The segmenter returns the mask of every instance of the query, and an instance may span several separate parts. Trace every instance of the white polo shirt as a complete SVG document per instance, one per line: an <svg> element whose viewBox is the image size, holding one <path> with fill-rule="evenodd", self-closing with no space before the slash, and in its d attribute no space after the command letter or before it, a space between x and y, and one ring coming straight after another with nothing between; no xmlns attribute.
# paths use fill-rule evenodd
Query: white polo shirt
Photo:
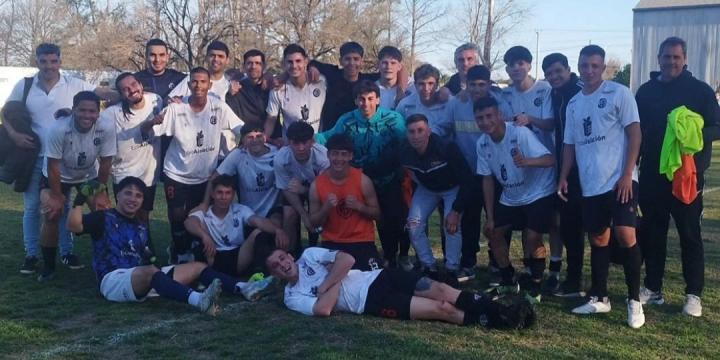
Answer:
<svg viewBox="0 0 720 360"><path fill-rule="evenodd" d="M32 118L32 130L38 135L41 140L42 146L40 154L45 154L46 134L49 128L55 121L54 115L57 110L64 108L72 108L73 97L80 91L93 91L95 86L85 81L66 74L60 74L60 80L46 93L39 85L38 75L33 76L33 83L27 96L26 106ZM25 80L21 79L14 87L7 101L22 101Z"/></svg>

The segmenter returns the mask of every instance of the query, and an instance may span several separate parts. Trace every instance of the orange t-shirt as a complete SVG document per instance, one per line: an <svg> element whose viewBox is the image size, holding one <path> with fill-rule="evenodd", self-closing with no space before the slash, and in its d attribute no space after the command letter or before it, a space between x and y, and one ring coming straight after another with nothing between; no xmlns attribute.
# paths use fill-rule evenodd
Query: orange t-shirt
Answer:
<svg viewBox="0 0 720 360"><path fill-rule="evenodd" d="M316 188L321 205L327 201L328 194L334 193L338 200L337 206L330 210L326 221L323 227L322 238L324 240L342 243L375 242L375 230L373 220L359 213L358 211L349 209L345 205L345 200L348 195L352 195L362 203L367 203L362 191L362 171L356 168L350 168L347 179L341 184L333 183L329 176L328 171L325 171L318 176L316 180Z"/></svg>

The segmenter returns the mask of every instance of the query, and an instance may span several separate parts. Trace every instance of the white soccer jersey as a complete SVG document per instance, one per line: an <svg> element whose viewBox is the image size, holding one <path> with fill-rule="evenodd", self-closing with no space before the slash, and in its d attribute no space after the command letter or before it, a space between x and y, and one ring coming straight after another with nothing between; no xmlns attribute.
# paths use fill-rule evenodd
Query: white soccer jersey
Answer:
<svg viewBox="0 0 720 360"><path fill-rule="evenodd" d="M41 141L41 154L45 154L46 136L50 128L55 122L54 114L59 110L65 108L72 108L73 98L79 91L93 91L95 86L85 81L66 74L61 74L58 82L46 93L39 85L38 75L33 76L33 83L29 91L26 102L26 106L32 118L31 128L39 137ZM14 87L7 101L22 101L25 80L21 79Z"/></svg>
<svg viewBox="0 0 720 360"><path fill-rule="evenodd" d="M208 92L208 97L214 97L224 102L225 102L226 95L230 87L230 81L224 76L221 80L211 80L211 87ZM222 133L222 137L219 156L222 158L226 157L233 149L237 147L237 141L235 135L230 130L224 130ZM170 92L169 96L174 97L178 96L183 98L191 95L191 91L188 84L190 80L190 76L188 75ZM187 98L183 100L187 103Z"/></svg>
<svg viewBox="0 0 720 360"><path fill-rule="evenodd" d="M588 197L602 194L612 190L622 175L627 157L628 140L624 131L627 126L639 121L638 107L633 96L627 87L612 81L604 81L599 88L591 94L586 95L579 91L569 102L566 113L567 117L564 138L565 144L574 144L583 196ZM637 166L633 172L633 180L637 180Z"/></svg>
<svg viewBox="0 0 720 360"><path fill-rule="evenodd" d="M99 163L98 159L102 157L108 157L116 155L116 143L114 123L110 121L99 119L88 132L79 132L75 127L73 115L56 120L48 130L45 157L53 159L60 159L61 182L69 184L75 184L94 179L98 176ZM44 176L48 176L47 159L44 164L43 172Z"/></svg>
<svg viewBox="0 0 720 360"><path fill-rule="evenodd" d="M271 145L265 145L270 149L267 153L257 157L253 156L245 148L240 148L236 149L229 154L217 169L218 173L232 176L237 175L238 179L238 195L240 203L249 207L257 214L265 218L276 205L280 190L275 185L275 176L273 164L277 149Z"/></svg>
<svg viewBox="0 0 720 360"><path fill-rule="evenodd" d="M519 92L516 88L511 86L503 89L502 95L512 112L511 118L517 115L523 114L542 120L553 118L551 95L552 87L545 81L536 81L527 91ZM545 131L533 126L532 129L542 144L546 146L550 152L554 152L554 131Z"/></svg>
<svg viewBox="0 0 720 360"><path fill-rule="evenodd" d="M516 151L520 151L525 158L536 158L550 153L531 131L525 127L518 127L507 123L505 135L499 143L495 143L489 135L485 134L477 141L477 174L485 176L493 175L503 187L500 202L507 206L520 206L529 204L554 192L555 186L555 167L544 168L530 167L518 167L514 164L513 155Z"/></svg>
<svg viewBox="0 0 720 360"><path fill-rule="evenodd" d="M397 90L397 85L390 87L384 87L379 79L376 82L380 90L380 106L388 109L395 110L396 106ZM415 88L412 80L410 80L405 92L404 97L407 97L415 93Z"/></svg>
<svg viewBox="0 0 720 360"><path fill-rule="evenodd" d="M145 106L137 110L132 109L126 115L123 111L121 104L110 106L100 114L100 118L115 124L117 151L112 164L112 171L114 183L118 183L127 176L140 178L148 186L153 186L156 180L158 160L160 156L160 139L156 137L144 138L141 129L141 124L152 119L163 108L163 101L159 96L153 93L144 93Z"/></svg>
<svg viewBox="0 0 720 360"><path fill-rule="evenodd" d="M298 121L303 121L309 123L317 133L319 129L320 119L322 110L325 100L327 87L325 77L321 75L319 81L316 83L307 82L303 88L296 88L289 80L278 89L271 90L266 111L268 116L275 117L282 113L283 135L291 123Z"/></svg>
<svg viewBox="0 0 720 360"><path fill-rule="evenodd" d="M208 101L204 109L199 112L194 112L187 103L171 104L167 107L163 123L153 127L155 134L173 136L172 140L166 154L163 167L165 174L173 180L190 185L204 183L216 168L219 154L222 130L231 130L238 135L243 123L225 103L213 97L208 97Z"/></svg>
<svg viewBox="0 0 720 360"><path fill-rule="evenodd" d="M213 240L218 251L225 251L232 250L241 246L245 242L244 233L244 229L248 224L249 218L255 215L251 209L241 204L235 203L230 206L229 211L224 218L219 218L212 212L212 208L204 212L199 210L192 213L189 215L197 218L204 223L208 230L209 234Z"/></svg>
<svg viewBox="0 0 720 360"><path fill-rule="evenodd" d="M447 138L452 135L453 131L452 115L450 104L453 98L452 96L444 103L427 106L422 103L418 94L414 93L402 99L396 107L396 111L403 115L405 119L414 114L424 114L428 119L428 123L432 131L443 138Z"/></svg>
<svg viewBox="0 0 720 360"><path fill-rule="evenodd" d="M275 173L276 185L277 189L286 190L292 178L298 179L304 186L308 187L320 173L322 171L329 167L329 161L327 155L327 149L321 144L316 143L312 146L310 157L307 162L302 164L298 162L289 146L284 147L280 149L275 157L274 167Z"/></svg>
<svg viewBox="0 0 720 360"><path fill-rule="evenodd" d="M302 255L296 262L298 266L298 281L292 285L288 283L285 289L284 299L285 305L290 309L308 315L313 315L313 307L317 300L317 289L329 274L327 267L333 263L338 251L312 247L305 250ZM340 291L337 302L334 309L339 311L363 314L369 287L382 270L365 271L355 270L350 270L347 276L342 279Z"/></svg>

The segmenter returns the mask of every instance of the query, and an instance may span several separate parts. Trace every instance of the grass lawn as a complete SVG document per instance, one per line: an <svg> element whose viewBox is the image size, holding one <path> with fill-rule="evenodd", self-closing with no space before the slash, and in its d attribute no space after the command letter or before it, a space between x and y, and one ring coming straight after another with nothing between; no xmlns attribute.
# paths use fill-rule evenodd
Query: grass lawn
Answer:
<svg viewBox="0 0 720 360"><path fill-rule="evenodd" d="M569 310L579 302L546 297L538 309L538 324L532 329L521 332L487 331L479 327L462 327L436 322L398 321L343 314L324 319L307 317L285 310L278 295L251 304L238 297L223 295L224 312L216 319L197 313L187 305L154 298L142 304L116 304L105 301L99 294L92 270L71 271L59 264L56 280L40 285L33 277L19 274L18 269L23 257L22 236L22 197L3 184L0 188L0 269L0 359L129 359L310 358L333 359L360 358L438 358L459 359L498 358L720 358L720 290L720 191L710 191L705 198L705 215L703 234L706 252L706 289L703 298L703 318L696 319L681 315L684 285L680 266L677 234L671 229L665 288L666 305L645 307L646 325L637 331L626 326L625 288L621 266L612 266L610 274L612 313L588 317L573 316ZM154 240L162 250L170 239L162 192L158 191L152 226ZM85 264L90 264L89 237L76 238L76 251ZM720 187L720 157L717 157L708 175L707 188ZM468 288L483 289L487 279L482 275ZM584 271L585 283L589 286L589 248ZM519 241L513 241L514 258L519 259ZM483 249L479 255L479 264L487 264L487 255ZM437 238L436 224L430 232Z"/></svg>

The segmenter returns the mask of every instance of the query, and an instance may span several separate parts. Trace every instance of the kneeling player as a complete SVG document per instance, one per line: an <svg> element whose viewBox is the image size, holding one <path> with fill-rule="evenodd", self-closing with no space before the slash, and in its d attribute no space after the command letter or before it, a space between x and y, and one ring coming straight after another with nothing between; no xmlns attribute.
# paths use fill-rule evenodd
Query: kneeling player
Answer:
<svg viewBox="0 0 720 360"><path fill-rule="evenodd" d="M334 311L338 311L392 318L420 320L439 320L460 325L471 325L478 324L491 328L502 328L521 329L533 324L535 317L533 306L525 300L516 299L508 305L493 301L482 295L456 289L418 274L395 268L367 271L351 270L356 259L345 252L319 248L308 248L297 261L288 252L273 248L262 242L256 244L256 260L262 261L272 275L288 282L285 288L284 302L289 309L308 315L328 316Z"/></svg>
<svg viewBox="0 0 720 360"><path fill-rule="evenodd" d="M142 180L134 177L126 177L117 185L116 200L117 205L115 209L96 211L83 216L82 209L84 203L94 201L81 193L77 195L67 221L68 230L80 234L90 234L93 241L93 268L96 273L101 294L108 300L116 302L134 302L143 301L153 289L161 296L190 304L203 312L213 315L220 310L217 299L221 289L231 293L237 292L238 280L218 272L201 262L192 262L161 269L152 264L154 257L148 247L148 227L136 217L141 208L146 186ZM208 287L202 294L187 286L198 281Z"/></svg>
<svg viewBox="0 0 720 360"><path fill-rule="evenodd" d="M524 228L527 233L524 243L525 253L531 255L531 280L528 286L529 293L536 301L540 301L540 285L544 274L546 252L541 235L548 232L555 200L554 195L554 157L529 129L506 124L499 115L498 104L492 97L479 99L474 105L474 113L478 127L485 133L477 142L477 173L483 176L483 191L487 216L486 233L489 238L494 257L498 264L502 280L497 290L501 292L518 290L518 286L513 279L514 271L509 259L509 246L503 235L512 227ZM495 181L494 177L502 185L502 192L499 202L495 207Z"/></svg>
<svg viewBox="0 0 720 360"><path fill-rule="evenodd" d="M219 175L211 181L210 195L212 204L207 211L196 207L185 222L186 231L202 240L205 257L208 263L216 270L231 276L239 276L251 268L252 262L253 247L256 239L263 237L274 237L276 246L288 249L288 238L284 231L267 218L257 215L247 206L234 202L235 194L235 188L234 179L227 175ZM260 292L269 284L270 280L242 288L243 295L249 300L255 300L260 296Z"/></svg>

